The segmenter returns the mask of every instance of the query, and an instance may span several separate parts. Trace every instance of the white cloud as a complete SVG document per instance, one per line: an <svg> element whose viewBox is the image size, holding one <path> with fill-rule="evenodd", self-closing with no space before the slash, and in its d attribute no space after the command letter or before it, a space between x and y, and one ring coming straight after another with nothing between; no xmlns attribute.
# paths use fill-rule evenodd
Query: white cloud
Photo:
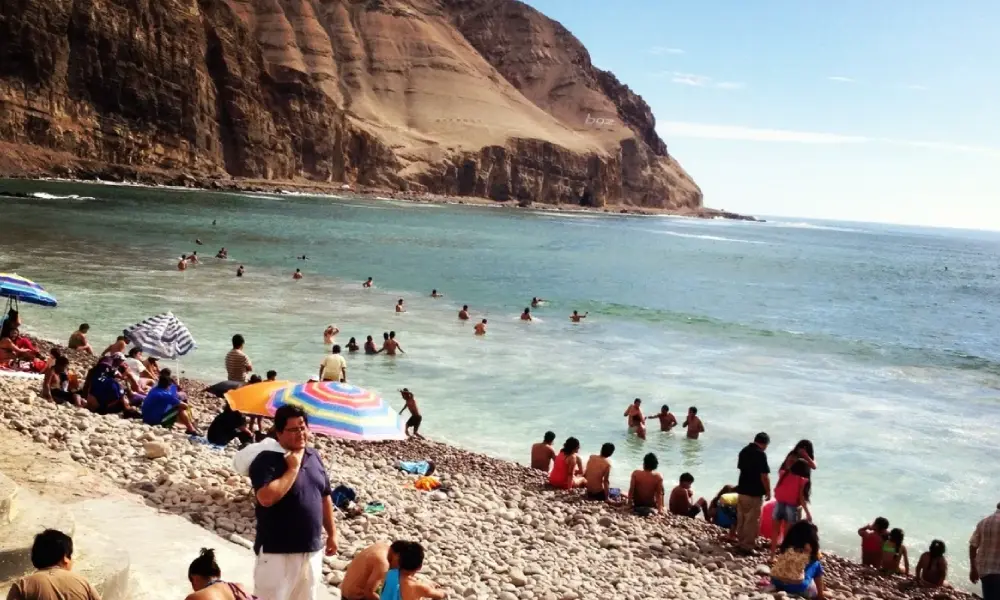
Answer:
<svg viewBox="0 0 1000 600"><path fill-rule="evenodd" d="M937 141L904 140L822 132L774 129L741 126L671 121L657 124L657 131L665 137L679 137L726 140L810 144L886 144L952 152L972 153L1000 159L1000 147L979 146Z"/></svg>
<svg viewBox="0 0 1000 600"><path fill-rule="evenodd" d="M841 83L854 83L857 81L853 78L842 76L827 76L827 80L836 82Z"/></svg>
<svg viewBox="0 0 1000 600"><path fill-rule="evenodd" d="M670 47L659 46L655 46L649 49L649 54L660 55L676 55L685 54L685 51L683 49Z"/></svg>
<svg viewBox="0 0 1000 600"><path fill-rule="evenodd" d="M676 72L661 72L657 76L670 76L672 83L694 87L711 87L719 89L732 90L745 88L745 84L740 82L722 81L717 82L708 76L688 73Z"/></svg>

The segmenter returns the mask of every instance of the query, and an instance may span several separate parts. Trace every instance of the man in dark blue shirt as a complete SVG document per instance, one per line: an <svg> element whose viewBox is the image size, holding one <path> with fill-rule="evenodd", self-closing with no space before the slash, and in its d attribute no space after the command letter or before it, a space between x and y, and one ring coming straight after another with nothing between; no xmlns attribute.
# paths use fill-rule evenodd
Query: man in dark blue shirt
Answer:
<svg viewBox="0 0 1000 600"><path fill-rule="evenodd" d="M322 584L322 554L333 556L337 550L336 535L330 483L318 453L307 446L309 432L306 414L299 407L284 405L276 411L274 425L277 442L285 452L263 451L251 463L250 476L256 495L257 530L254 548L257 557L254 574L255 596L269 600L314 600L318 589ZM322 537L323 529L326 533L325 545Z"/></svg>

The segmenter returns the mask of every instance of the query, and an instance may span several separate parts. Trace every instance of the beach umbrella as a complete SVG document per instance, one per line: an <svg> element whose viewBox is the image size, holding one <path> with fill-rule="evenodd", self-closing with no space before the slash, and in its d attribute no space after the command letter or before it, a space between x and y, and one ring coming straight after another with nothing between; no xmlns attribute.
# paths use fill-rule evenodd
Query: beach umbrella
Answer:
<svg viewBox="0 0 1000 600"><path fill-rule="evenodd" d="M375 393L350 384L335 382L310 382L276 389L272 394L264 407L266 416L273 416L278 408L284 405L295 405L303 409L308 416L310 431L335 438L366 441L393 440L405 439L402 421L392 407Z"/></svg>
<svg viewBox="0 0 1000 600"><path fill-rule="evenodd" d="M7 307L16 309L19 302L51 307L55 307L57 303L56 299L35 282L16 274L6 273L0 273L0 296L8 298Z"/></svg>
<svg viewBox="0 0 1000 600"><path fill-rule="evenodd" d="M148 355L163 359L176 359L187 354L196 348L196 343L187 327L170 312L151 317L124 330L123 333L133 345Z"/></svg>
<svg viewBox="0 0 1000 600"><path fill-rule="evenodd" d="M232 409L248 414L263 416L269 416L267 405L273 393L280 389L294 386L294 382L286 381L264 381L258 383L243 385L235 389L226 391L223 396Z"/></svg>

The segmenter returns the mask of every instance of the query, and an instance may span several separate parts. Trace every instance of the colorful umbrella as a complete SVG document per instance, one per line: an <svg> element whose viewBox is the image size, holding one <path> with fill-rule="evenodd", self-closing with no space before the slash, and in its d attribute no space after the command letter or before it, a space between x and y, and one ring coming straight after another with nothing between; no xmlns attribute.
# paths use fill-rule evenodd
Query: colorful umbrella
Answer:
<svg viewBox="0 0 1000 600"><path fill-rule="evenodd" d="M174 359L187 354L197 347L195 341L186 326L170 312L167 312L147 319L124 330L123 333L135 347L139 348L148 355L164 359Z"/></svg>
<svg viewBox="0 0 1000 600"><path fill-rule="evenodd" d="M264 381L258 383L245 385L238 388L224 393L224 397L232 409L248 414L263 416L269 416L267 405L274 392L283 388L291 387L296 384L289 381Z"/></svg>
<svg viewBox="0 0 1000 600"><path fill-rule="evenodd" d="M16 274L0 273L0 296L9 298L11 303L16 305L17 301L49 307L55 307L57 303L56 299L39 285L30 280Z"/></svg>
<svg viewBox="0 0 1000 600"><path fill-rule="evenodd" d="M332 437L344 439L369 441L405 439L401 419L390 405L373 392L348 384L336 382L311 382L275 390L266 405L267 415L274 415L279 406L288 405L299 406L308 414L310 431Z"/></svg>

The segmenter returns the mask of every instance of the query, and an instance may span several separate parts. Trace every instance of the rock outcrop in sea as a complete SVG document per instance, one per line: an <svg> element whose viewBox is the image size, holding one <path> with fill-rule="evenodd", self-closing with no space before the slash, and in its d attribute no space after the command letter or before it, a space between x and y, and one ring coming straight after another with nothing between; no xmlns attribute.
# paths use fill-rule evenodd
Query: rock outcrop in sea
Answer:
<svg viewBox="0 0 1000 600"><path fill-rule="evenodd" d="M37 0L2 4L0 18L0 174L80 176L167 182L182 176L199 181L224 180L340 182L421 193L486 197L501 201L599 206L626 205L676 210L700 210L701 190L667 151L648 104L612 74L595 67L583 45L561 25L517 0L142 0Z"/></svg>

